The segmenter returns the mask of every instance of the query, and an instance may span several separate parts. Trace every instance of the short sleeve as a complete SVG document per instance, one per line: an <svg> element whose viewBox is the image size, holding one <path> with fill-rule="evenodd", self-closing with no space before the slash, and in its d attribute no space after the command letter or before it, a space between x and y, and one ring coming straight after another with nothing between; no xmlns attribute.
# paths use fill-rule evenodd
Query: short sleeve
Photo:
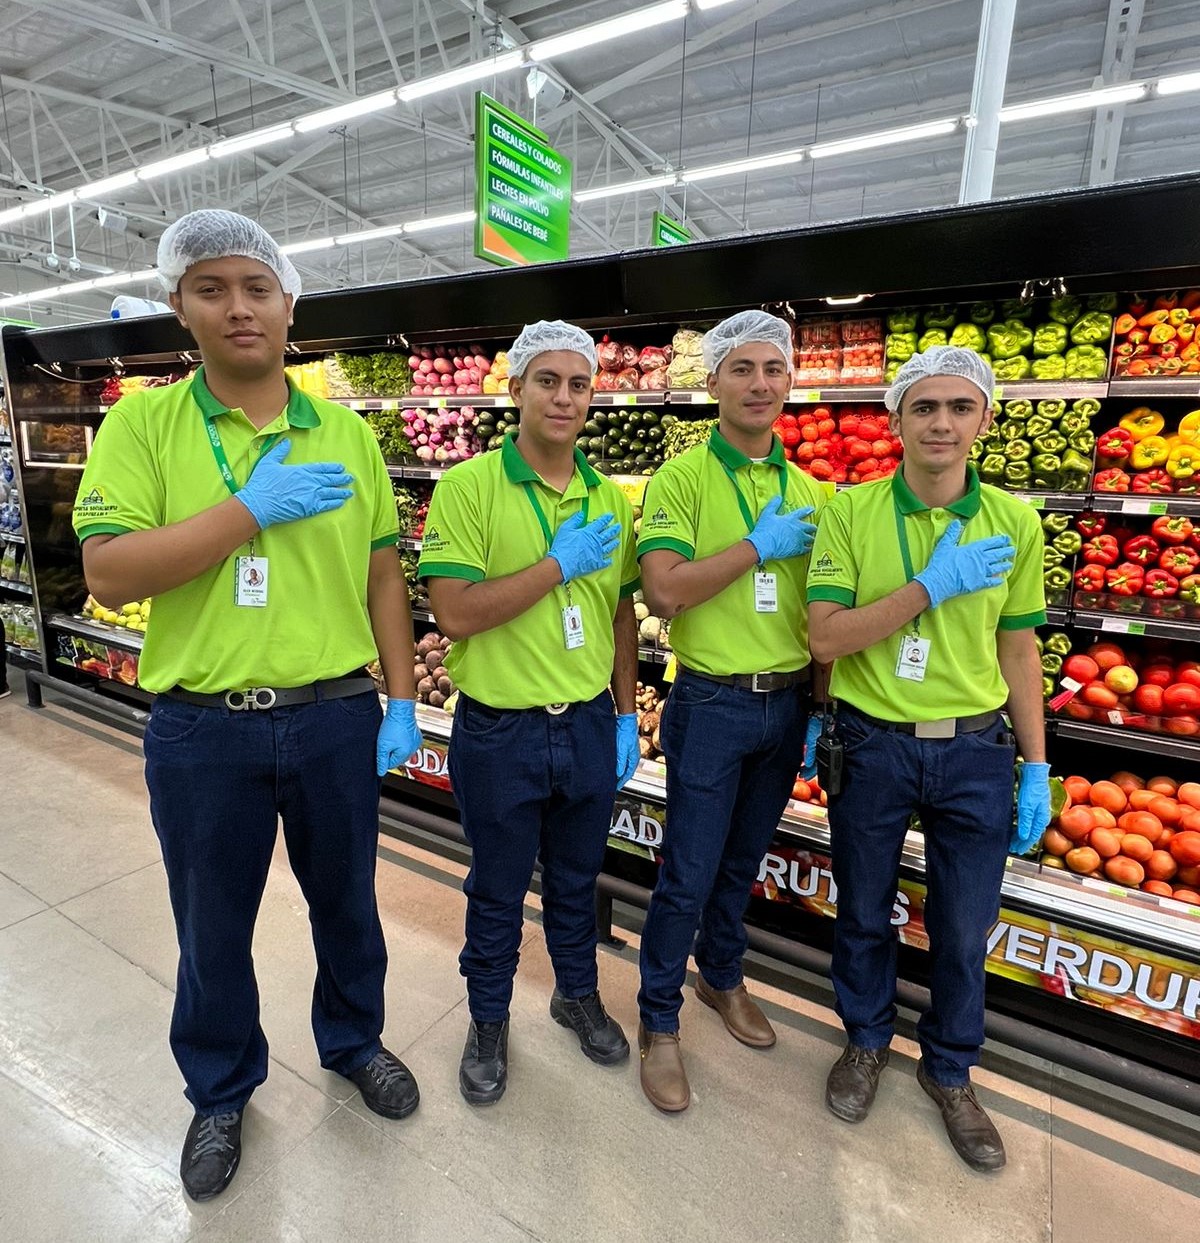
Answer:
<svg viewBox="0 0 1200 1243"><path fill-rule="evenodd" d="M633 512L629 502L625 501L621 513L622 532L621 541L621 579L620 598L624 599L633 595L640 587L640 577L637 540L633 530Z"/></svg>
<svg viewBox="0 0 1200 1243"><path fill-rule="evenodd" d="M1018 533L1016 554L1013 567L1007 578L1008 593L999 622L999 628L1005 630L1019 630L1038 626L1046 623L1043 560L1044 534L1035 511L1025 509L1022 514L1021 528Z"/></svg>
<svg viewBox="0 0 1200 1243"><path fill-rule="evenodd" d="M662 469L651 478L646 490L637 553L640 557L651 551L670 549L690 560L694 559L696 546L696 508L693 482L688 472L680 467Z"/></svg>
<svg viewBox="0 0 1200 1243"><path fill-rule="evenodd" d="M364 424L368 442L367 451L369 456L374 502L371 529L371 552L396 545L399 537L397 508L390 476L376 440Z"/></svg>
<svg viewBox="0 0 1200 1243"><path fill-rule="evenodd" d="M473 480L456 474L453 468L435 485L425 523L418 573L421 578L448 577L477 582L486 578L486 559L484 543L484 526L480 510L477 483Z"/></svg>
<svg viewBox="0 0 1200 1243"><path fill-rule="evenodd" d="M858 585L858 568L852 550L848 494L842 494L846 500L839 497L820 507L820 519L810 559L807 589L807 602L824 601L851 607L855 604Z"/></svg>
<svg viewBox="0 0 1200 1243"><path fill-rule="evenodd" d="M96 434L76 497L73 512L73 526L81 542L94 535L118 535L138 530L154 529L164 525L165 494L161 475L147 439L142 395L133 395L117 402L108 412Z"/></svg>

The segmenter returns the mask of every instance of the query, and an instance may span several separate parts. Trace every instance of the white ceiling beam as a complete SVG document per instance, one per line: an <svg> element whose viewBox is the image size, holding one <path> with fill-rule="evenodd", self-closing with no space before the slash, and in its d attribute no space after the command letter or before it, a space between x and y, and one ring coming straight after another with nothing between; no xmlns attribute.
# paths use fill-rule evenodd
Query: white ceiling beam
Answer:
<svg viewBox="0 0 1200 1243"><path fill-rule="evenodd" d="M1100 73L1092 84L1094 88L1126 82L1132 77L1139 32L1144 14L1144 0L1110 0ZM1110 184L1115 178L1126 105L1119 104L1097 110L1089 174L1089 184Z"/></svg>

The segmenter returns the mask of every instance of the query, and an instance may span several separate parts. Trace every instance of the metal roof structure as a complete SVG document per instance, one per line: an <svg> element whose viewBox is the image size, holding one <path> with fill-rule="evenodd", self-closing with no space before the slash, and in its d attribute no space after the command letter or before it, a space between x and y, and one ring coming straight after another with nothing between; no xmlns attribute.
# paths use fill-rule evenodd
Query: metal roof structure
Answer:
<svg viewBox="0 0 1200 1243"><path fill-rule="evenodd" d="M678 1L679 14L648 29L633 29L648 0L257 0L9 0L0 11L0 298L152 265L157 239L169 222L197 206L228 206L258 218L281 242L293 243L470 211L474 192L473 92L481 88L535 124L573 162L576 192L653 178L678 182L690 171L947 117L958 119L952 133L574 203L571 254L589 255L647 245L655 209L684 222L696 237L707 238L956 204L976 109L972 99L981 34L1005 0L709 0ZM1006 74L998 80L1005 106L1104 86L1200 71L1200 0L1006 0L1016 7ZM1160 96L1152 89L1141 99L1004 124L989 181L994 198L1200 170L1200 90ZM8 209L170 157L497 57L587 25L616 19L616 35L445 90L108 192L87 193L53 211L5 221ZM332 289L478 268L470 223L294 255L309 290ZM113 291L100 289L0 311L36 323L59 324L106 315ZM154 296L153 286L138 283L123 291Z"/></svg>

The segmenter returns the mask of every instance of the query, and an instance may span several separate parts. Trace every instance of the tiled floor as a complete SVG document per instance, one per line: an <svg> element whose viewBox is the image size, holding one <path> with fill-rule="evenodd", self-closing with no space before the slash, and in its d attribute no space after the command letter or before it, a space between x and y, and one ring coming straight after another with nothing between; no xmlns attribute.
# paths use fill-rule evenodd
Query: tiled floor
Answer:
<svg viewBox="0 0 1200 1243"><path fill-rule="evenodd" d="M494 1109L470 1109L457 1094L456 1069L467 1020L457 963L462 913L460 866L386 840L378 885L391 958L386 1039L419 1076L423 1100L412 1119L391 1124L367 1112L348 1083L319 1069L308 1026L312 957L305 908L281 853L276 860L259 922L256 949L272 1072L247 1111L243 1165L227 1194L208 1205L192 1205L178 1187L177 1155L190 1115L166 1042L176 956L165 886L146 810L138 742L59 707L28 711L19 692L0 706L0 1237L13 1243L312 1240L553 1241L814 1240L820 1243L1034 1243L1092 1243L1194 1237L1200 1217L1200 1137L1177 1131L1177 1145L1067 1101L1056 1068L994 1055L975 1078L1007 1141L1010 1165L998 1176L973 1175L956 1159L914 1077L915 1049L899 1039L872 1118L857 1128L838 1123L822 1109L823 1077L841 1042L836 1020L821 1001L755 984L781 1034L776 1049L762 1054L733 1043L711 1012L691 1003L684 1011L684 1046L694 1091L694 1106L682 1117L660 1116L640 1095L635 1061L611 1070L593 1066L545 1013L552 982L533 899L514 1004L509 1092ZM636 950L601 953L602 990L628 1034L636 1029Z"/></svg>

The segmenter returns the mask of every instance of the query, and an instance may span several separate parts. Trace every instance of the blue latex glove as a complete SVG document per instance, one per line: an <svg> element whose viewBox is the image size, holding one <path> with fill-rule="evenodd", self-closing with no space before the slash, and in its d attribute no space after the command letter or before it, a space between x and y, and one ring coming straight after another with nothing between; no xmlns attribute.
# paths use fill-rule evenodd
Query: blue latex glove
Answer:
<svg viewBox="0 0 1200 1243"><path fill-rule="evenodd" d="M807 780L816 777L816 743L821 733L822 723L820 715L816 713L811 713L808 719L803 757L803 765L799 776Z"/></svg>
<svg viewBox="0 0 1200 1243"><path fill-rule="evenodd" d="M1050 768L1047 763L1036 763L1024 762L1021 768L1017 798L1017 828L1010 843L1010 850L1017 855L1025 855L1041 837L1050 820L1051 799L1049 782Z"/></svg>
<svg viewBox="0 0 1200 1243"><path fill-rule="evenodd" d="M638 729L638 720L636 712L631 714L621 714L616 717L617 757L616 774L618 791L634 776L639 762Z"/></svg>
<svg viewBox="0 0 1200 1243"><path fill-rule="evenodd" d="M913 578L925 588L930 600L930 606L935 608L948 599L999 585L1012 567L1015 550L1007 535L992 536L964 546L959 545L964 523L955 518L937 544L927 566Z"/></svg>
<svg viewBox="0 0 1200 1243"><path fill-rule="evenodd" d="M423 739L416 722L415 701L406 699L389 699L385 715L378 732L376 754L378 776L383 777L388 771L401 766L423 745Z"/></svg>
<svg viewBox="0 0 1200 1243"><path fill-rule="evenodd" d="M768 501L748 539L758 554L759 565L773 559L785 559L803 555L810 551L817 529L815 525L803 520L814 511L811 506L781 516L778 512L783 499L776 495Z"/></svg>
<svg viewBox="0 0 1200 1243"><path fill-rule="evenodd" d="M354 494L349 486L354 480L341 463L312 463L289 466L283 464L292 443L286 438L280 441L259 460L246 484L235 496L245 505L261 530L277 523L289 522L339 508Z"/></svg>
<svg viewBox="0 0 1200 1243"><path fill-rule="evenodd" d="M549 550L549 556L558 562L564 583L609 567L612 562L612 555L619 545L621 526L612 513L604 513L585 526L582 513L575 513L559 527Z"/></svg>

